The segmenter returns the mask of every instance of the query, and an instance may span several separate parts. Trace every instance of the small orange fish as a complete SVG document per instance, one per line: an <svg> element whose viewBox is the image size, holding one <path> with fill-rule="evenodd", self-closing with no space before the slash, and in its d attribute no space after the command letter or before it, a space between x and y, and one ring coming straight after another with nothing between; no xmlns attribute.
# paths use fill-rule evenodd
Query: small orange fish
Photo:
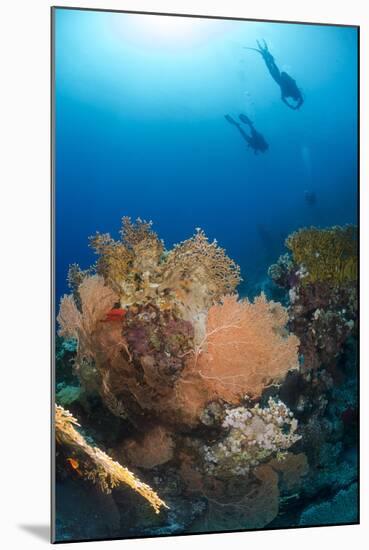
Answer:
<svg viewBox="0 0 369 550"><path fill-rule="evenodd" d="M79 466L79 462L75 459L70 457L66 459L74 470L78 470Z"/></svg>
<svg viewBox="0 0 369 550"><path fill-rule="evenodd" d="M125 309L120 308L118 309L112 309L106 314L106 318L102 320L104 321L102 322L117 321L122 321L126 313Z"/></svg>

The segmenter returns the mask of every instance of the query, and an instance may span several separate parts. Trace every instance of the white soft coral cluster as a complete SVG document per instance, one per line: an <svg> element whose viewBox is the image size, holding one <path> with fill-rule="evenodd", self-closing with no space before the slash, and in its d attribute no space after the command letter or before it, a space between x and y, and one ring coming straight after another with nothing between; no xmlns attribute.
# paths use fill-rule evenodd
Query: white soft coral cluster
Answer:
<svg viewBox="0 0 369 550"><path fill-rule="evenodd" d="M221 426L229 431L226 436L221 442L214 445L204 447L205 468L208 473L219 476L240 475L246 475L251 468L255 467L263 461L274 456L283 459L284 453L297 441L301 438L296 432L298 423L293 414L283 402L269 398L267 407L263 408L258 404L251 408L243 406L227 409Z"/></svg>

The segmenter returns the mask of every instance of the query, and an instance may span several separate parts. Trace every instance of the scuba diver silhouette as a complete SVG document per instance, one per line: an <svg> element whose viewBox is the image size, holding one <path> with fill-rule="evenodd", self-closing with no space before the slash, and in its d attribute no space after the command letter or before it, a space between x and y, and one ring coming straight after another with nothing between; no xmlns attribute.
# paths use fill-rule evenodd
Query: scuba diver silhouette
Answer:
<svg viewBox="0 0 369 550"><path fill-rule="evenodd" d="M279 86L281 90L281 99L290 109L297 110L301 107L304 102L301 91L298 87L295 80L287 73L283 71L281 72L277 66L273 56L270 52L266 43L263 39L264 45L257 41L258 48L243 47L246 49L256 51L261 54L268 69L272 77ZM286 101L289 97L293 102Z"/></svg>
<svg viewBox="0 0 369 550"><path fill-rule="evenodd" d="M262 135L255 128L252 122L246 115L242 114L239 115L240 120L245 124L249 126L252 135L249 135L245 132L240 123L235 120L228 114L224 117L229 123L237 127L237 128L247 143L249 147L253 149L255 155L260 152L264 153L269 147L268 143L266 141Z"/></svg>

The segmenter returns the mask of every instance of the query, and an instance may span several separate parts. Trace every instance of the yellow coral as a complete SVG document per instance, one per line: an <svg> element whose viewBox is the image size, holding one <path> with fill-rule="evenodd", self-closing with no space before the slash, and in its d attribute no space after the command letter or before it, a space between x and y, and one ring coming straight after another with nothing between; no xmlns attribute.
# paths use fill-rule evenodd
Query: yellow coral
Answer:
<svg viewBox="0 0 369 550"><path fill-rule="evenodd" d="M77 431L78 422L71 414L71 413L60 406L55 406L55 436L58 443L72 450L75 455L80 459L77 462L79 466L80 472L84 477L98 484L104 492L110 492L111 489L121 484L126 484L146 499L154 509L156 513L159 513L162 507L168 508L164 501L162 501L155 491L135 477L134 474L114 460L97 447L93 447L87 443L86 439Z"/></svg>
<svg viewBox="0 0 369 550"><path fill-rule="evenodd" d="M326 229L321 229L314 227L301 229L291 234L286 240L286 245L292 252L294 261L303 268L302 275L302 284L321 282L328 282L338 285L347 282L354 282L357 278L357 228L354 226L336 226Z"/></svg>
<svg viewBox="0 0 369 550"><path fill-rule="evenodd" d="M96 266L97 273L103 276L106 282L116 290L120 289L121 281L126 278L130 270L130 265L133 259L132 252L130 252L125 245L111 238L109 234L105 234L95 233L97 234L89 238L90 246L99 256Z"/></svg>

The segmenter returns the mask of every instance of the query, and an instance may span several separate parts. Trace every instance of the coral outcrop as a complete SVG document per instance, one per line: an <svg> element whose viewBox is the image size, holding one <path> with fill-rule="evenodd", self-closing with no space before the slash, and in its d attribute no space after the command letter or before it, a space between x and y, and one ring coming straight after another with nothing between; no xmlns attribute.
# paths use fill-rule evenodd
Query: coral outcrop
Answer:
<svg viewBox="0 0 369 550"><path fill-rule="evenodd" d="M268 271L287 307L261 293L252 300L238 297L237 287L241 279L238 266L215 241L209 241L202 229L168 251L149 222L124 217L118 241L107 234L97 234L89 240L98 257L95 265L84 270L73 263L68 278L72 294L62 297L58 318L57 403L68 407L100 446L95 446L71 414L58 405L56 412L56 434L58 446L58 474L79 481L87 478L112 495L128 535L228 529L253 529L282 524L292 501L299 506L293 520L296 525L311 513L300 514L305 499L309 506L316 495L330 490L336 494L355 481L355 457L348 456L340 438L352 442L357 404L354 398L356 380L353 349L356 330L356 228L303 229L293 234L285 241L291 252L283 255ZM127 485L146 499L157 512L169 505L170 511L154 516L129 510L133 501L122 488ZM121 462L138 474L131 473Z"/></svg>
<svg viewBox="0 0 369 550"><path fill-rule="evenodd" d="M285 331L286 313L280 304L267 301L263 294L252 303L231 294L240 280L239 268L214 241L210 243L202 231L198 229L195 236L181 243L168 252L152 229L151 223L140 220L133 222L128 218L123 218L120 241L114 241L110 236L97 234L90 242L99 256L96 266L97 274L91 276L91 268L85 272L73 266L73 294L62 298L58 319L61 336L77 340L78 346L75 369L86 391L99 394L107 407L112 413L123 418L128 417L136 424L153 420L176 426L191 427L199 423L201 413L209 402L220 399L236 404L246 393L257 399L268 384L280 382L289 370L297 367L297 338Z"/></svg>
<svg viewBox="0 0 369 550"><path fill-rule="evenodd" d="M324 229L312 228L298 230L287 238L286 245L292 251L292 255L282 255L276 264L270 267L269 274L275 283L289 292L288 325L291 331L300 338L300 351L305 369L317 369L322 364L329 367L336 363L336 359L349 337L355 333L357 314L357 229L353 226L337 227Z"/></svg>

